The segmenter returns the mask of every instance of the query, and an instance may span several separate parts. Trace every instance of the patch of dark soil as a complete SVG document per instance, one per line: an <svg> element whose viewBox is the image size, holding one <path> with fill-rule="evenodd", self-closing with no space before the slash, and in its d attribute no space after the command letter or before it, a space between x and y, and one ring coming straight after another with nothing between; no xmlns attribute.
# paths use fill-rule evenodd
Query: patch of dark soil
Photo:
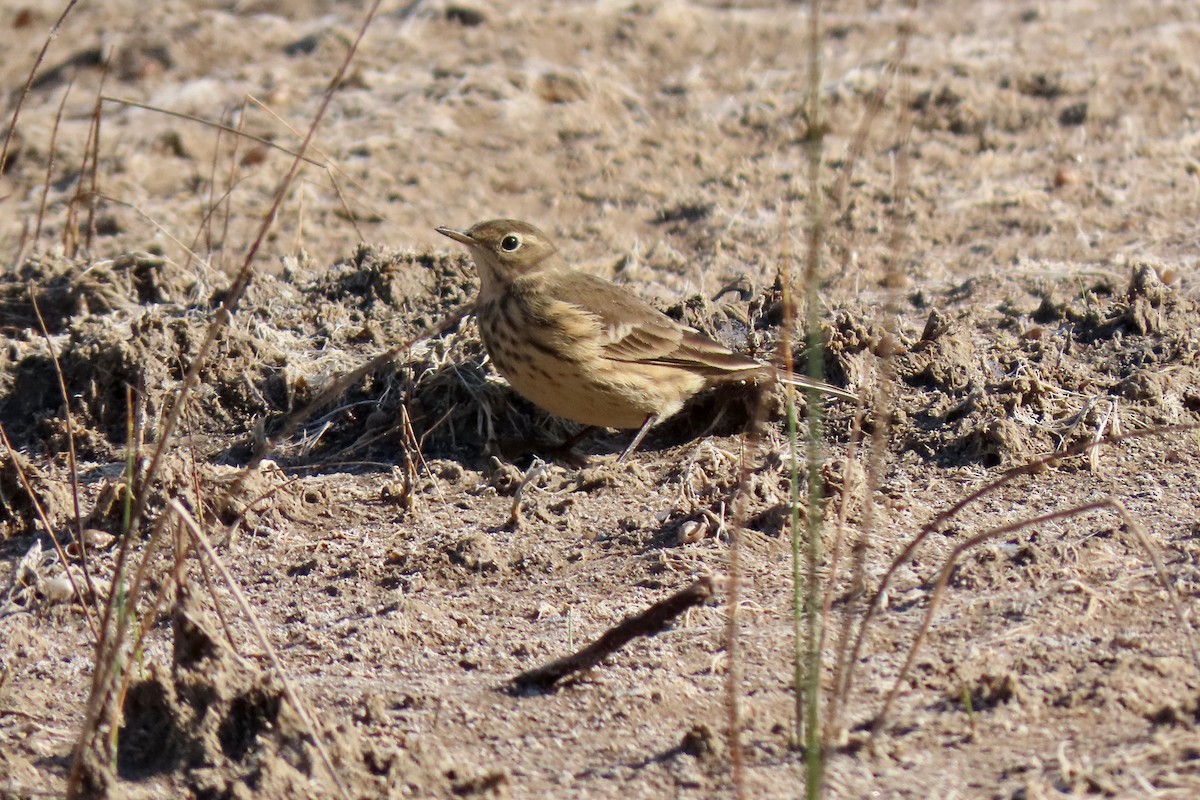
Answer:
<svg viewBox="0 0 1200 800"><path fill-rule="evenodd" d="M202 613L185 591L174 613L175 657L169 674L152 666L148 677L131 685L122 708L123 723L116 741L115 774L94 759L88 765L84 782L116 792L121 783L137 783L169 774L174 785L200 798L233 798L266 791L275 796L304 796L316 782L332 790L333 780L323 765L306 727L290 704L276 678L235 657L208 630ZM446 787L438 768L426 769L410 753L360 741L350 725L339 725L325 716L321 737L340 771L337 777L344 785L371 786L378 796L388 796L389 787L401 784L427 792Z"/></svg>
<svg viewBox="0 0 1200 800"><path fill-rule="evenodd" d="M1080 294L1073 286L1003 280L993 287L976 278L934 302L921 337L904 341L894 362L898 379L916 391L902 391L898 399L895 432L904 447L942 465L977 464L988 467L1010 466L1127 427L1176 424L1200 419L1200 342L1195 336L1198 307L1158 279L1163 266L1139 261L1129 266L1129 286L1119 293L1102 281ZM830 350L848 374L857 370L856 356L878 348L885 334L858 324L853 314L838 313Z"/></svg>
<svg viewBox="0 0 1200 800"><path fill-rule="evenodd" d="M207 312L173 306L152 306L101 317L73 317L57 353L76 425L87 432L76 442L96 451L79 454L99 460L112 460L125 444L131 419L146 427L143 434L152 441L155 421L166 412L179 390L191 360L197 356L211 318ZM187 417L192 434L211 434L242 430L248 420L287 405L288 391L279 376L289 359L282 345L268 336L259 336L252 327L234 324L219 336L201 373L194 412ZM62 395L56 380L53 356L42 347L32 351L13 365L7 391L0 399L0 418L4 419L15 443L28 446L38 443L55 453L66 445L57 421L63 417Z"/></svg>
<svg viewBox="0 0 1200 800"><path fill-rule="evenodd" d="M49 334L64 332L72 319L121 311L130 312L140 306L168 303L183 305L207 302L208 290L198 277L162 257L148 254L130 254L108 261L85 263L47 256L33 257L17 271L0 274L0 307L3 311L4 332L40 331L39 312Z"/></svg>
<svg viewBox="0 0 1200 800"><path fill-rule="evenodd" d="M190 761L187 751L196 749L194 740L186 736L178 726L170 687L156 676L132 685L126 695L123 710L124 723L118 735L117 774L122 780L139 780L171 772L181 765Z"/></svg>
<svg viewBox="0 0 1200 800"><path fill-rule="evenodd" d="M316 279L303 286L302 290L308 301L320 307L330 304L341 305L362 316L360 321L367 320L386 324L390 335L415 335L439 321L444 314L471 301L478 282L467 258L460 254L428 253L361 244L352 256L321 272ZM397 329L398 323L406 329Z"/></svg>
<svg viewBox="0 0 1200 800"><path fill-rule="evenodd" d="M72 500L66 480L56 479L40 466L16 451L7 450L0 454L0 541L29 530L39 523L42 514L53 525L72 512Z"/></svg>

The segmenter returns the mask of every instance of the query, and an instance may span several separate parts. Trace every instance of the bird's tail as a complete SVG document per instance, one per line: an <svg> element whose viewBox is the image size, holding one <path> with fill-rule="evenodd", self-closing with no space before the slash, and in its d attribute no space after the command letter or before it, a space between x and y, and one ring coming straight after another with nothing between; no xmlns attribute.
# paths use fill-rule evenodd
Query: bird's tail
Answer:
<svg viewBox="0 0 1200 800"><path fill-rule="evenodd" d="M776 370L779 380L799 388L815 390L820 393L826 394L850 401L858 401L858 396L852 392L806 376L786 373L781 370Z"/></svg>

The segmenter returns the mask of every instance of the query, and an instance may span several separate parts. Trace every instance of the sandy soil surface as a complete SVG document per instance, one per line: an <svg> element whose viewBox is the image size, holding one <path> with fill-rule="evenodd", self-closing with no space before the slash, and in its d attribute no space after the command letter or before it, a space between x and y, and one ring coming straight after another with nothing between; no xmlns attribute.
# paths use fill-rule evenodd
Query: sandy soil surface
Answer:
<svg viewBox="0 0 1200 800"><path fill-rule="evenodd" d="M115 727L86 746L79 786L90 796L233 798L443 796L704 798L735 793L767 798L802 794L804 754L796 743L788 450L778 394L761 440L743 436L757 403L749 390L711 393L654 433L630 464L613 465L629 434L603 431L580 445L587 467L531 461L509 442L556 443L575 429L519 399L492 370L469 317L359 379L248 472L250 454L341 374L428 330L471 299L477 280L466 256L432 230L505 215L537 223L578 266L630 286L666 311L743 350L768 356L780 336L779 274L805 246L807 16L787 3L571 2L382 4L256 257L251 285L208 355L175 436L150 482L144 476L163 419L366 12L360 2L91 2L73 9L36 76L0 177L0 423L12 445L0 451L0 798L62 794L92 695L98 613L74 602L46 526L65 544L88 528L88 572L101 590L116 583L130 451L147 508L127 563L146 565L117 681L123 701L104 716ZM1200 5L1182 0L1019 2L924 2L911 18L898 3L843 3L824 14L822 101L828 119L821 184L828 215L821 296L827 379L874 396L890 307L900 323L880 486L867 494L852 404L827 401L824 440L825 514L823 583L832 602L824 651L827 797L1200 797L1200 684L1194 615L1200 599L1200 462L1195 431L1142 435L1013 476L918 539L924 526L1015 466L1098 438L1200 422L1200 322L1196 268L1200 223ZM567 654L704 575L717 577L715 597L552 691L513 691L512 676ZM4 127L57 12L40 4L2 4ZM887 716L879 718L956 548L991 530L995 534L961 555ZM839 693L834 668L886 574L890 585L853 661L853 686ZM196 519L247 599L242 607L211 559L190 541L172 501ZM738 638L729 652L727 578L736 552ZM729 740L731 670L739 715L740 758ZM872 399L868 433L888 416ZM904 49L903 82L888 69ZM240 138L189 116L241 129ZM912 559L887 572L913 541Z"/></svg>

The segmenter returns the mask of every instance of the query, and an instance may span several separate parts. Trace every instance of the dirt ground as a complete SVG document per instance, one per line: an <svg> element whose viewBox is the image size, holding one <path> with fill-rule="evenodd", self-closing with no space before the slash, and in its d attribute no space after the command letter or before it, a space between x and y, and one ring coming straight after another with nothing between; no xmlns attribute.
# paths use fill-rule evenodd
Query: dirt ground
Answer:
<svg viewBox="0 0 1200 800"><path fill-rule="evenodd" d="M802 795L804 754L796 744L788 449L782 394L770 395L762 439L743 435L758 406L750 389L710 393L653 433L630 464L613 464L630 434L605 431L582 442L586 467L530 460L512 442L555 443L575 429L516 397L491 368L470 318L419 343L355 382L247 471L252 454L340 375L429 330L471 299L477 282L467 256L433 230L503 215L543 227L578 266L616 280L731 346L768 358L781 334L779 274L798 272L808 191L807 7L778 2L382 3L255 258L251 285L213 346L153 480L142 481L163 420L367 11L360 2L94 0L70 11L24 102L0 181L0 423L10 443L0 453L0 799L63 794L90 705L99 615L74 601L47 528L65 545L87 528L89 574L102 590L115 584L133 462L148 503L128 563L147 565L135 615L142 646L123 651L124 701L114 730L86 748L83 794L124 798L477 797L733 797L729 688L734 674L745 797ZM1195 431L1155 429L1200 423L1200 5L1186 0L991 2L842 2L823 14L826 245L820 294L827 379L871 397L867 434L890 416L878 488L868 493L852 403L825 402L823 582L832 603L824 649L823 714L837 701L826 757L826 796L898 798L1200 797L1200 682L1195 615L1200 603L1200 462ZM588 644L616 624L707 574L717 577L716 597L550 692L513 691L510 678ZM6 126L57 9L0 3ZM924 527L1014 466L1121 433L1133 437L1020 473L917 538ZM996 534L962 554L888 714L879 718L955 548L990 530ZM177 563L184 513L196 519L246 598L245 608L197 546ZM856 654L850 691L838 692L834 668L886 574L890 584ZM728 650L728 575L736 552L737 639ZM890 308L899 320L895 359L882 361ZM891 400L875 396L889 370ZM912 559L887 572L913 541Z"/></svg>

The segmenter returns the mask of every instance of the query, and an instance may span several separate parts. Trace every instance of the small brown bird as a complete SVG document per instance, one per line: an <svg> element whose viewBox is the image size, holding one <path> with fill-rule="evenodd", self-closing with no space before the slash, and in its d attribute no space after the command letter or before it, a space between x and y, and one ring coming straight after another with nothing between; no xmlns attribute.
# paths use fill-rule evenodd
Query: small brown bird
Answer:
<svg viewBox="0 0 1200 800"><path fill-rule="evenodd" d="M697 392L716 383L761 379L780 375L776 369L737 353L663 314L625 288L599 277L571 269L545 234L528 223L507 219L482 221L465 231L440 226L436 231L468 246L481 278L476 313L484 345L497 369L520 395L551 413L588 426L640 429L618 461L628 458L652 426L676 413ZM856 395L828 384L797 376L791 383L855 401Z"/></svg>

